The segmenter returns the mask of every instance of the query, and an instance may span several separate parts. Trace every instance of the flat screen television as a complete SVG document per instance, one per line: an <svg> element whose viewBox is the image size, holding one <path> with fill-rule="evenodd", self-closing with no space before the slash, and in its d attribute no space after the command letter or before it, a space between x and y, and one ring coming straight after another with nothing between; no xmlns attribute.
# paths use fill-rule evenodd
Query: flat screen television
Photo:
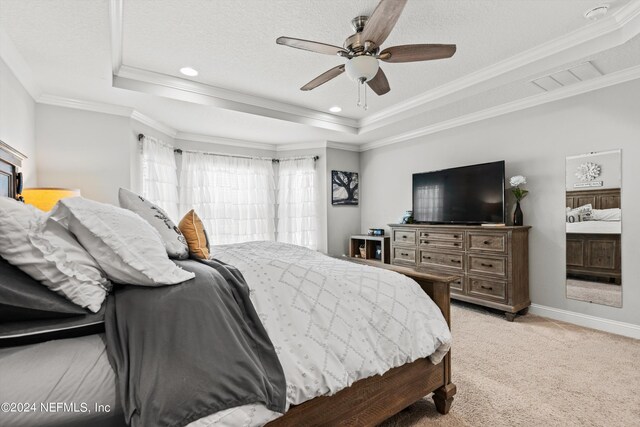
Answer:
<svg viewBox="0 0 640 427"><path fill-rule="evenodd" d="M415 222L438 224L478 224L505 223L505 161L494 162L422 173L413 174L413 214Z"/></svg>

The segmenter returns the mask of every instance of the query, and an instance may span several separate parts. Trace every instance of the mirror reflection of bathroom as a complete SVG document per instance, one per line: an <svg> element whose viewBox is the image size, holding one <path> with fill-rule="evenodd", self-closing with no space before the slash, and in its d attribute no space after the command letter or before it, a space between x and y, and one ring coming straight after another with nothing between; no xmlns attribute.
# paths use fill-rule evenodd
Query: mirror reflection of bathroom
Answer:
<svg viewBox="0 0 640 427"><path fill-rule="evenodd" d="M622 308L621 241L622 229L621 222L621 150L613 150L566 157L566 298Z"/></svg>

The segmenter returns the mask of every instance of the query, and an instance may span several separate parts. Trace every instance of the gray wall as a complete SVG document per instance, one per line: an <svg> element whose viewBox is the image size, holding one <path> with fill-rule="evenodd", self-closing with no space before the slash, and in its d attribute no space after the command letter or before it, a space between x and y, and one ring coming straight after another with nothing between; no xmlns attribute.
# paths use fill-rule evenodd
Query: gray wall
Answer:
<svg viewBox="0 0 640 427"><path fill-rule="evenodd" d="M331 203L331 194L332 190L330 182L331 178L331 171L334 170L360 173L360 153L331 148L327 148L326 158L327 158L325 183L327 183L326 193L327 197L327 215L328 231L327 235L328 255L339 256L344 254L348 254L348 246L349 236L360 233L361 207L362 200L358 206L333 206ZM359 190L360 198L362 199L362 181L360 176Z"/></svg>
<svg viewBox="0 0 640 427"><path fill-rule="evenodd" d="M0 58L0 140L26 155L28 157L23 163L22 171L25 179L25 187L34 187L38 185L35 152L36 139L35 132L35 103L33 99L4 62Z"/></svg>
<svg viewBox="0 0 640 427"><path fill-rule="evenodd" d="M637 176L636 164L640 157L640 79L631 82L423 137L403 143L363 152L360 160L362 188L361 197L362 228L396 221L403 211L411 206L411 173L499 160L506 160L506 177L521 174L527 177L530 194L523 202L525 224L533 227L530 233L530 295L533 303L614 320L640 325L640 265L635 259L640 250L640 221L629 220L640 216L640 180ZM623 176L622 204L625 216L622 246L623 290L623 308L614 308L566 299L565 294L565 158L569 155L622 148Z"/></svg>
<svg viewBox="0 0 640 427"><path fill-rule="evenodd" d="M131 188L132 160L135 156L136 146L131 126L130 118L48 105L38 104L36 108L36 129L37 151L36 159L40 186L47 187L56 187L79 188L84 197L103 202L118 204L117 195L119 187Z"/></svg>

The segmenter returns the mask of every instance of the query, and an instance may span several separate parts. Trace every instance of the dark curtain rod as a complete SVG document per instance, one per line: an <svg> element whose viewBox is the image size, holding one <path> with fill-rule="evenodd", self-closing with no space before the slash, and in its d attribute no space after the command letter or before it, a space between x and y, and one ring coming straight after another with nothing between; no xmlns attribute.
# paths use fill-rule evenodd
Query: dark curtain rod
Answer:
<svg viewBox="0 0 640 427"><path fill-rule="evenodd" d="M235 155L225 154L210 153L193 151L184 150L184 151L194 153L209 155L214 155L227 157L240 158L257 159L261 159L268 160L269 158L258 157L250 156ZM174 153L180 154L184 153L182 149L174 149ZM138 141L142 141L145 135L141 133L138 136ZM271 161L275 163L279 163L280 159L271 158ZM319 156L312 156L313 160L316 161L319 159ZM295 157L293 158L286 158L289 159L301 159L305 157Z"/></svg>

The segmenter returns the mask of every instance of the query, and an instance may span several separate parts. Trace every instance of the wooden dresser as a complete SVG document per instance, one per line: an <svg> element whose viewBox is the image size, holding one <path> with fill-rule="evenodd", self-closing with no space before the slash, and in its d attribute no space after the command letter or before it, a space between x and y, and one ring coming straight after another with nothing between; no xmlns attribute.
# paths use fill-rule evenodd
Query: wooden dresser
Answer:
<svg viewBox="0 0 640 427"><path fill-rule="evenodd" d="M498 227L402 224L388 224L391 228L391 264L410 267L427 273L455 275L457 279L451 283L451 298L498 309L504 311L507 319L512 321L518 313L524 314L530 305L528 277L528 232L530 227Z"/></svg>

